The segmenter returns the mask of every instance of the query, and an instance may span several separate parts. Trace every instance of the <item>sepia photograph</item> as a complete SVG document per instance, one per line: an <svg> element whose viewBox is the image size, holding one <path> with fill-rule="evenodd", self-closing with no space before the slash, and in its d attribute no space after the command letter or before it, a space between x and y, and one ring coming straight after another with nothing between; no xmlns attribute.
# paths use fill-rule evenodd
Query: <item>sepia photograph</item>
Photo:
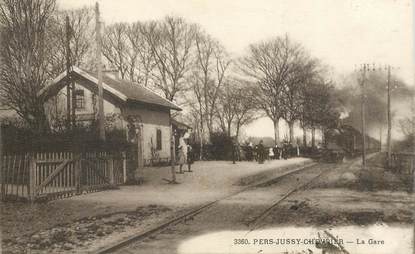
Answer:
<svg viewBox="0 0 415 254"><path fill-rule="evenodd" d="M24 253L165 254L415 254L415 77L414 24L415 4L409 0L39 0L0 0L0 252L12 254Z"/></svg>

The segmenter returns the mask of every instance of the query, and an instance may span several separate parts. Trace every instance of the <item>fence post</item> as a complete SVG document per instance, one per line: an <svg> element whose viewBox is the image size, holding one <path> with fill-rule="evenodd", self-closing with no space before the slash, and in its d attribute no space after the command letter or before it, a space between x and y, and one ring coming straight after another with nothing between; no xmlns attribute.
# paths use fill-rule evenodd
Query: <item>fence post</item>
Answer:
<svg viewBox="0 0 415 254"><path fill-rule="evenodd" d="M36 160L35 155L34 153L30 155L29 170L29 200L33 202L36 198L36 186L37 188L36 181Z"/></svg>
<svg viewBox="0 0 415 254"><path fill-rule="evenodd" d="M127 181L127 165L126 152L122 152L122 156L123 170L123 183L125 184Z"/></svg>
<svg viewBox="0 0 415 254"><path fill-rule="evenodd" d="M0 170L1 188L1 199L3 200L5 197L5 176L6 178L5 171L3 165L3 158L2 135L2 125L0 121Z"/></svg>
<svg viewBox="0 0 415 254"><path fill-rule="evenodd" d="M114 160L112 156L109 156L108 161L107 159L108 166L109 176L109 180L111 185L115 185L114 176Z"/></svg>
<svg viewBox="0 0 415 254"><path fill-rule="evenodd" d="M76 192L77 194L81 194L81 167L82 159L81 154L75 153L73 153L73 160L75 172L75 180Z"/></svg>

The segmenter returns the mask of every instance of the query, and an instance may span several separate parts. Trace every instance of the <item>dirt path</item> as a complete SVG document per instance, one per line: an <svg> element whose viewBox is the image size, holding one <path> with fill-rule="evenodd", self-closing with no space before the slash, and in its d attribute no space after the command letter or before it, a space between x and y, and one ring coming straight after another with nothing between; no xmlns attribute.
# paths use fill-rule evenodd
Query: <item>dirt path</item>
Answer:
<svg viewBox="0 0 415 254"><path fill-rule="evenodd" d="M21 253L29 250L33 253L80 253L92 250L127 237L133 233L142 231L171 218L187 210L227 195L257 181L282 174L311 160L302 158L294 158L289 160L269 161L262 165L252 162L239 162L235 164L226 161L196 162L193 168L194 172L178 175L178 181L182 184L174 185L167 184L161 179L169 177L169 168L146 168L146 182L139 186L123 186L118 190L99 192L46 203L29 204L25 203L1 203L1 210L2 252L7 253Z"/></svg>
<svg viewBox="0 0 415 254"><path fill-rule="evenodd" d="M267 186L246 191L220 202L196 216L186 224L179 224L168 229L154 238L150 238L144 241L120 250L116 253L181 253L181 247L183 243L192 238L199 235L210 234L215 232L234 231L248 232L249 227L256 218L274 202L282 198L288 192L294 188L292 187L303 185L319 174L329 166L325 165L319 165L289 176L285 177L279 181ZM229 241L229 247L233 243L230 239L225 239ZM215 243L209 243L209 245L215 245ZM205 249L206 253L211 253Z"/></svg>
<svg viewBox="0 0 415 254"><path fill-rule="evenodd" d="M270 186L245 192L223 201L184 224L179 224L154 237L120 250L116 253L259 253L321 253L321 248L325 248L330 253L339 253L341 246L351 253L411 253L413 232L411 212L415 209L413 195L405 192L380 189L369 191L361 189L363 175L359 170L359 160L338 165L332 164L321 165L310 170L286 178ZM257 230L250 232L248 223L271 204L270 203L283 195L290 189L320 172L325 167L330 167L331 171L322 176L305 191L297 192L284 201L269 214ZM311 241L317 239L332 240L323 246ZM330 237L338 237L340 246Z"/></svg>

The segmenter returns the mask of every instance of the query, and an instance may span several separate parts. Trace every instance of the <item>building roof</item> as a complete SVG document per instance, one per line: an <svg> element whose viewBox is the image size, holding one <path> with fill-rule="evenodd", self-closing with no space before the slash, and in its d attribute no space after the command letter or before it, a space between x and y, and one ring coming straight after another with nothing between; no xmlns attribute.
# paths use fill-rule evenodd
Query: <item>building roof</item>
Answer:
<svg viewBox="0 0 415 254"><path fill-rule="evenodd" d="M137 102L155 105L180 111L183 110L172 102L166 99L147 88L139 84L125 80L117 79L111 77L103 73L103 89L124 102ZM66 79L66 71L58 76L38 93L39 96L45 96L50 97L54 95L66 85L66 82L62 82ZM72 70L72 75L85 79L97 85L98 81L97 75L95 73L83 70L73 65Z"/></svg>
<svg viewBox="0 0 415 254"><path fill-rule="evenodd" d="M172 117L171 122L174 125L172 126L176 126L176 128L185 130L192 129L192 127L188 125L173 118Z"/></svg>

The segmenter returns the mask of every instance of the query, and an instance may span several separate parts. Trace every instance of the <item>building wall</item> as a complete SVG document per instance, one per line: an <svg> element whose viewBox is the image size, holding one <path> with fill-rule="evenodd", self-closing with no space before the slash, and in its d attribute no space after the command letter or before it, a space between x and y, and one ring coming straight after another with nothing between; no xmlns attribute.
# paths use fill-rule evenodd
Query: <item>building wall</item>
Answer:
<svg viewBox="0 0 415 254"><path fill-rule="evenodd" d="M52 98L47 102L45 106L47 110L48 116L50 120L54 120L56 117L60 118L65 119L66 115L67 96L66 95L66 87L65 87L59 91L57 96ZM81 89L84 91L84 95L85 107L82 109L76 109L75 113L77 116L85 116L81 118L86 120L90 117L89 121L93 119L95 113L93 104L94 105L93 101L94 93L79 84L75 83L75 90ZM121 114L120 108L109 102L104 99L104 111L106 115L117 114ZM123 126L120 121L116 126Z"/></svg>
<svg viewBox="0 0 415 254"><path fill-rule="evenodd" d="M146 165L150 164L150 160L152 159L152 148L155 150L153 159L170 160L170 127L166 126L157 125L151 124L143 124L143 133L142 131L143 139L143 148L144 146L143 154ZM161 140L162 150L156 150L156 135L158 128L161 132Z"/></svg>
<svg viewBox="0 0 415 254"><path fill-rule="evenodd" d="M122 114L125 120L126 119L131 116L141 119L142 129L142 135L143 155L144 161L146 165L150 164L152 157L152 148L156 149L156 135L158 128L161 132L161 138L162 150L155 150L154 155L156 161L160 159L164 161L170 160L170 139L171 135L170 120L170 115L168 110L162 110L164 109L156 110L152 109L148 106L141 105L131 105L122 109Z"/></svg>
<svg viewBox="0 0 415 254"><path fill-rule="evenodd" d="M150 106L144 105L128 105L127 107L123 108L122 113L125 117L130 116L140 116L140 119L141 117L143 123L150 124L166 126L170 126L170 117L169 110L164 109L160 109L154 108Z"/></svg>
<svg viewBox="0 0 415 254"><path fill-rule="evenodd" d="M152 147L156 149L156 135L158 129L161 130L161 139L162 149L158 150L155 150L156 157L163 160L170 160L170 137L171 133L170 128L170 114L169 110L145 105L127 104L122 106L114 104L104 99L104 111L107 116L113 114L119 114L120 117L119 122L116 122L116 127L122 129L126 129L128 125L128 117L132 116L141 119L142 133L143 156L145 164L150 164L152 157ZM57 94L56 98L52 98L47 102L46 106L50 119L58 111L61 117L66 117L66 88L64 88ZM89 90L79 84L75 84L75 88L84 90L84 95L85 105L84 109L77 109L76 112L77 117L81 115L86 116L94 114L93 99L93 93ZM81 121L85 124L88 124L88 121ZM56 99L58 110L56 108Z"/></svg>

